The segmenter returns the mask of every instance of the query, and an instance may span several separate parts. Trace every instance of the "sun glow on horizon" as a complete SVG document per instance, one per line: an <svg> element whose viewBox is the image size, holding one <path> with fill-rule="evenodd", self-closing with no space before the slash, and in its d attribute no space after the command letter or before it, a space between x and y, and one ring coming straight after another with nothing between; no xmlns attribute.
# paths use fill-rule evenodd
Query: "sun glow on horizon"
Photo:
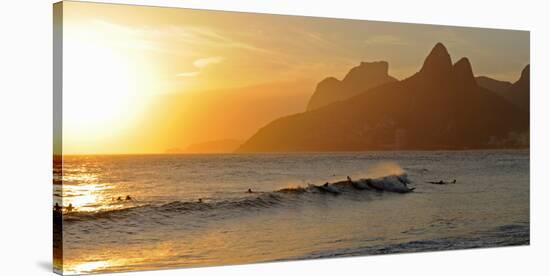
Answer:
<svg viewBox="0 0 550 276"><path fill-rule="evenodd" d="M155 68L153 63L146 57L116 46L122 38L118 38L116 33L103 32L99 29L85 27L77 25L72 25L64 29L63 58L63 129L64 151L95 152L94 146L98 141L113 140L132 129L136 128L141 118L146 112L150 98L155 91ZM70 145L78 145L78 150L72 149Z"/></svg>
<svg viewBox="0 0 550 276"><path fill-rule="evenodd" d="M89 154L142 154L163 153L170 149L183 149L209 141L246 140L267 124L275 119L304 111L318 83L328 77L343 79L350 70L362 62L383 60L389 63L389 74L398 79L409 77L419 69L428 50L438 41L444 43L456 57L469 57L476 74L513 82L529 60L528 32L490 30L491 40L487 39L488 30L456 27L406 24L368 21L327 19L246 13L214 12L205 10L171 9L156 7L76 2L63 2L62 25L63 84L62 129L55 138L56 154L84 155Z"/></svg>

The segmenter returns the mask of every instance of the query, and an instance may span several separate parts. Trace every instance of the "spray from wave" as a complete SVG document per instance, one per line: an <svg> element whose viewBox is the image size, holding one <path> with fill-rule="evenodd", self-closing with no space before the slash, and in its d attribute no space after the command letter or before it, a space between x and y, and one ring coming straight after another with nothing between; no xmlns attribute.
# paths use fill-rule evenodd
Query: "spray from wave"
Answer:
<svg viewBox="0 0 550 276"><path fill-rule="evenodd" d="M367 170L367 177L372 178L377 178L394 175L398 176L403 175L407 175L405 170L398 164L395 162L382 162L377 164L376 164Z"/></svg>
<svg viewBox="0 0 550 276"><path fill-rule="evenodd" d="M122 209L110 210L106 210L94 213L79 212L71 213L66 215L67 220L79 220L103 218L111 218L118 215L124 215L136 212L177 213L184 213L223 210L240 210L261 209L281 205L290 204L297 201L304 202L308 200L314 200L320 196L336 196L355 195L359 193L380 192L405 193L415 190L406 186L411 183L407 176L406 172L395 162L385 162L376 165L369 169L366 174L363 174L363 178L358 177L322 184L299 184L295 182L289 183L286 187L272 191L266 192L254 192L237 199L223 199L208 201L175 201L157 205L140 205Z"/></svg>

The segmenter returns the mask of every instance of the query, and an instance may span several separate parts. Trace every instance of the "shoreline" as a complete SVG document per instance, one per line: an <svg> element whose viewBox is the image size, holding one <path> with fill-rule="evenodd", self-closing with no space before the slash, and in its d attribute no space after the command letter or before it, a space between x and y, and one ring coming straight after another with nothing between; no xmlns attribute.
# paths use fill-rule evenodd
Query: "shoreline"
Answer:
<svg viewBox="0 0 550 276"><path fill-rule="evenodd" d="M294 258L287 258L276 261L308 260L330 258L353 257L358 257L395 254L434 252L454 250L499 248L513 246L530 246L530 222L521 223L502 225L491 230L481 231L476 233L472 233L471 236L466 235L446 237L437 239L428 239L411 241L407 242L363 247L349 248L338 250L312 253L307 255Z"/></svg>

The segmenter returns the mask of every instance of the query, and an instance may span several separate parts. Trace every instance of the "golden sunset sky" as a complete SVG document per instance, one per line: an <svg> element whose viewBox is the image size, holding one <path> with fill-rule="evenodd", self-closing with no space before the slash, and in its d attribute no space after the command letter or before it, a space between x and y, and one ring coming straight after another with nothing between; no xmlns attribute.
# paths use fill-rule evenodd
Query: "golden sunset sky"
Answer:
<svg viewBox="0 0 550 276"><path fill-rule="evenodd" d="M364 61L387 60L390 65L390 75L400 79L407 77L419 69L426 55L438 41L446 45L454 61L463 56L470 58L475 75L485 75L499 80L516 81L525 65L529 63L529 33L524 31L495 30L412 24L227 12L76 2L63 3L63 154L142 153L160 153L169 148L183 148L192 143L223 139L245 140L270 121L281 116L304 111L316 84L326 77L333 76L340 79L353 67Z"/></svg>

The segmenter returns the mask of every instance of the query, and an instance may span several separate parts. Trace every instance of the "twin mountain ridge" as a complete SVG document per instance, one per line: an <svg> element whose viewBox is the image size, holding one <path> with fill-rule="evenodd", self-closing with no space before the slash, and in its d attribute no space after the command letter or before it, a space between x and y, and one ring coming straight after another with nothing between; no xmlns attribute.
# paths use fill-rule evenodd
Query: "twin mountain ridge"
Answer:
<svg viewBox="0 0 550 276"><path fill-rule="evenodd" d="M529 143L529 65L524 69L519 80L514 83L497 81L486 77L474 77L470 61L466 58L461 58L454 65L444 44L437 43L426 58L421 69L411 76L400 81L388 75L388 63L383 61L367 63L363 62L348 73L341 81L334 78L326 78L318 84L305 112L280 118L265 126L238 148L236 152L277 152L322 151L385 150L391 149L412 150L508 148L527 147Z"/></svg>

